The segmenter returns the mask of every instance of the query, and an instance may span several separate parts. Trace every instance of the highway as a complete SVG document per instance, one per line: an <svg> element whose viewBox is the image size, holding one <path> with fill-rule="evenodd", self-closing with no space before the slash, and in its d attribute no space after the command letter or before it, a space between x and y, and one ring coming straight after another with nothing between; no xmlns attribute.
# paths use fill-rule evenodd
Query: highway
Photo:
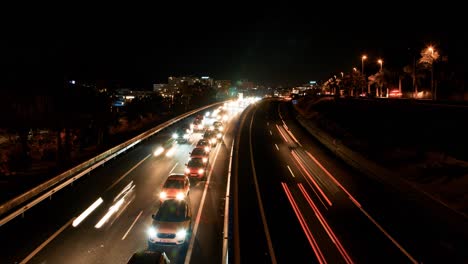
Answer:
<svg viewBox="0 0 468 264"><path fill-rule="evenodd" d="M265 100L256 107L249 108L241 120L239 137L234 148L233 179L235 217L233 231L234 263L467 263L468 227L466 219L441 206L426 203L416 195L403 193L357 172L339 160L310 136L296 121L288 103L275 100Z"/></svg>
<svg viewBox="0 0 468 264"><path fill-rule="evenodd" d="M183 172L191 150L198 140L202 137L202 133L194 133L188 144L177 144L173 156L160 155L155 157L153 153L156 148L169 140L176 126L191 123L192 117L166 129L101 167L96 169L72 185L53 195L51 199L43 202L27 211L24 217L17 217L0 228L0 240L1 246L0 263L126 263L134 252L147 248L147 230L152 221L151 215L156 213L159 206L159 190L166 177L172 172ZM191 189L189 197L193 215L190 242L183 246L167 246L161 247L168 255L172 263L221 263L224 216L224 201L234 128L239 114L233 115L227 125L223 140L211 150L206 181L191 179ZM79 217L90 207L95 207L86 218Z"/></svg>
<svg viewBox="0 0 468 264"><path fill-rule="evenodd" d="M404 193L356 171L338 159L315 140L296 122L290 103L282 100L265 99L247 107L242 114L233 114L227 123L223 140L211 152L206 181L192 180L189 198L193 214L191 233L187 245L162 247L173 263L223 263L224 216L227 181L230 174L230 207L232 214L230 218L229 263L467 263L468 221L445 208L421 199L417 195ZM154 149L168 141L177 126L187 125L192 121L192 117L166 129L90 173L45 201L28 210L23 217L17 217L0 228L0 263L126 263L134 252L147 248L147 230L159 205L158 194L164 180L172 172L183 172L191 150L202 134L197 132L190 140L190 144L178 144L173 156L153 156ZM86 217L81 217L93 204L96 208Z"/></svg>

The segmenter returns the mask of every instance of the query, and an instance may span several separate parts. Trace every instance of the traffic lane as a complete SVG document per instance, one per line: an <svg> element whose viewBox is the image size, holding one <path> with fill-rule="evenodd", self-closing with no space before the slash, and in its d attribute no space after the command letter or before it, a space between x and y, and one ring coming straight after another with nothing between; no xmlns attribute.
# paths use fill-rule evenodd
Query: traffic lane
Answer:
<svg viewBox="0 0 468 264"><path fill-rule="evenodd" d="M286 179L294 179L294 186L297 193L297 197L302 196L306 197L307 203L303 203L304 210L315 211L315 218L319 218L323 224L322 228L328 230L330 237L342 244L341 252L344 259L349 255L353 259L365 262L371 261L381 262L382 256L388 256L387 260L391 259L397 263L407 261L407 257L379 231L341 189L327 178L310 170L309 164L313 163L305 154L301 146L295 143L293 139L294 135L289 136L288 132L276 128L274 133L268 133L269 127L278 128L277 119L276 121L254 122L258 135L254 136L261 141L255 146L270 146L265 148L265 154L259 155L264 157L269 150L276 154L271 157L274 165L282 165L275 170L285 170ZM274 116L274 107L269 107L270 113L264 115ZM258 111L259 117L261 117L262 112Z"/></svg>
<svg viewBox="0 0 468 264"><path fill-rule="evenodd" d="M252 177L252 169L250 160L249 139L249 123L245 121L250 119L253 112L250 110L255 106L250 106L241 117L239 128L239 137L236 137L234 149L234 154L232 168L232 177L231 181L233 200L233 234L232 243L233 253L230 257L234 263L270 263L269 248L264 230L261 216L259 210L255 188Z"/></svg>
<svg viewBox="0 0 468 264"><path fill-rule="evenodd" d="M25 257L79 212L83 211L91 204L109 187L109 183L114 181L127 172L152 152L153 145L159 142L166 140L167 134L162 133L140 144L123 154L108 162L103 166L97 168L90 173L90 175L85 175L71 185L54 194L51 198L40 203L27 211L23 217L17 217L0 228L0 236L1 246L5 253L0 255L0 262L9 263L17 262Z"/></svg>
<svg viewBox="0 0 468 264"><path fill-rule="evenodd" d="M453 212L431 201L422 201L412 193L404 193L391 187L387 186L356 171L337 158L327 149L322 146L307 133L293 117L290 109L282 108L282 114L285 121L304 147L310 151L324 167L328 169L331 173L359 202L372 217L379 223L409 252L419 261L443 261L452 260L456 262L468 259L468 254L465 249L468 238L468 228L466 220ZM319 172L324 170L317 168Z"/></svg>
<svg viewBox="0 0 468 264"><path fill-rule="evenodd" d="M213 169L209 178L208 185L208 190L204 202L197 232L193 245L190 258L190 263L217 263L221 262L222 256L224 217L224 199L226 195L226 188L231 147L233 140L233 136L235 133L235 125L238 121L238 115L235 115L226 128L226 132L222 139L218 144L219 152L213 165Z"/></svg>
<svg viewBox="0 0 468 264"><path fill-rule="evenodd" d="M115 197L129 184L133 183L135 186L135 194L130 205L126 208L118 211L120 217L114 217L108 221L107 226L99 229L92 233L91 237L77 237L74 241L82 241L82 248L76 248L78 245L65 245L64 243L58 244L65 248L62 250L51 247L44 248L37 258L39 263L42 261L41 254L46 261L60 263L60 258L66 248L75 248L67 255L78 262L89 263L101 262L104 263L115 263L116 259L128 258L134 253L135 248L141 249L142 245L146 245L147 239L146 231L151 224L151 215L155 213L159 207L159 191L164 181L171 172L183 172L183 162L188 159L188 154L192 146L188 144L178 145L176 154L172 157L152 157L138 167L115 185L109 193L106 200L114 201ZM91 215L87 217L84 222L93 223L87 227L92 230L113 203L111 203L106 206L102 206ZM172 250L167 254L174 259L181 254L180 249L182 247L177 247L177 253ZM191 189L190 196L197 196L197 185L193 185ZM141 235L132 238L135 240L126 239L130 232L135 232ZM142 223L132 228L135 214ZM196 210L198 203L192 203L192 210ZM96 254L83 254L83 252L96 252ZM201 135L195 135L194 141L198 139ZM98 250L103 248L107 250Z"/></svg>
<svg viewBox="0 0 468 264"><path fill-rule="evenodd" d="M328 236L326 231L322 226L322 220L318 218L310 207L305 197L299 190L299 183L307 185L304 180L300 181L301 175L291 157L289 144L284 141L271 118L267 121L267 116L274 116L275 114L269 104L265 103L261 105L255 115L252 127L252 137L256 139L253 148L255 166L257 171L259 186L264 202L264 206L277 259L279 263L290 261L299 262L310 262L318 263L322 262L341 263L346 263L335 245L335 241ZM270 130L271 125L275 128L275 132ZM315 195L306 195L311 196L315 199Z"/></svg>
<svg viewBox="0 0 468 264"><path fill-rule="evenodd" d="M145 226L151 224L151 215L157 210L159 203L156 191L174 165L170 162L163 160L159 160L156 171L151 161L143 163L124 178L135 184L133 193L125 203L112 216L102 227L96 229L96 226L106 214L112 206L116 204L115 197L124 188L120 185L116 185L112 192L109 192L102 196L105 202L76 227L69 227L77 231L62 234L40 252L37 256L32 259L31 263L61 263L64 254L75 263L115 263L120 260L129 258L134 252L135 248L139 249L145 246L146 242L146 235L135 237L127 237L132 232L141 233L145 234L146 230ZM143 211L138 220L145 223L142 230L131 228L134 219ZM122 180L121 184L128 184Z"/></svg>

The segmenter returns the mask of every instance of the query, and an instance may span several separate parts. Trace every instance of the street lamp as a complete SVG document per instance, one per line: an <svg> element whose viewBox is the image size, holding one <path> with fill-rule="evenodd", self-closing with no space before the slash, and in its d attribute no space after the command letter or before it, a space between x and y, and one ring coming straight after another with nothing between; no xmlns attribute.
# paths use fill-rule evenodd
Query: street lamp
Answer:
<svg viewBox="0 0 468 264"><path fill-rule="evenodd" d="M436 99L436 95L434 89L433 75L434 59L434 48L431 46L429 46L427 50L431 52L431 83L431 92L434 100Z"/></svg>
<svg viewBox="0 0 468 264"><path fill-rule="evenodd" d="M364 73L364 60L368 59L367 58L366 54L365 56L364 54L362 57L362 71L361 71L363 75Z"/></svg>
<svg viewBox="0 0 468 264"><path fill-rule="evenodd" d="M367 86L367 82L366 77L364 74L364 60L368 59L367 58L366 54L365 56L364 54L361 59L362 61L362 69L361 73L364 78L364 85ZM368 87L368 94L370 94L370 87Z"/></svg>
<svg viewBox="0 0 468 264"><path fill-rule="evenodd" d="M380 59L377 61L380 65L380 73L382 71L383 65L383 61L384 60Z"/></svg>
<svg viewBox="0 0 468 264"><path fill-rule="evenodd" d="M356 72L357 72L357 68L355 67L353 67L353 71Z"/></svg>

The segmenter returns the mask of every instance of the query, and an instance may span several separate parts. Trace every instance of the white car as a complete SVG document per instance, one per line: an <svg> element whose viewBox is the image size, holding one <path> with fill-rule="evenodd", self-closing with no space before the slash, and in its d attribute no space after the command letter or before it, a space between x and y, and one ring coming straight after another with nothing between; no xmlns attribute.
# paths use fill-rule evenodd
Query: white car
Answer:
<svg viewBox="0 0 468 264"><path fill-rule="evenodd" d="M170 199L164 201L161 205L156 214L152 215L153 221L152 225L148 230L148 245L150 249L157 245L181 245L187 242L191 228L192 214L190 206L187 200L182 200Z"/></svg>

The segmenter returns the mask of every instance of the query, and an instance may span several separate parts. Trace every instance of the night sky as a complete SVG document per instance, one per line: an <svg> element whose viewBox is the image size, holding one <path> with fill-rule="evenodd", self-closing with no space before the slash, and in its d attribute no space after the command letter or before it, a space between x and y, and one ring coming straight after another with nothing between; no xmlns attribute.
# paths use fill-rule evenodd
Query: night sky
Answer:
<svg viewBox="0 0 468 264"><path fill-rule="evenodd" d="M328 7L311 5L290 7L282 6L254 6L245 4L218 6L214 4L188 6L184 4L113 11L104 9L92 14L77 12L61 18L64 20L35 24L12 24L2 44L0 64L6 76L0 81L14 87L15 82L26 82L65 78L96 80L115 80L130 88L151 88L153 83L165 83L170 75L176 76L189 75L201 76L208 75L216 79L247 79L268 85L295 85L314 80L323 80L342 71L351 71L353 67L361 68L361 54L367 54L369 58L365 65L366 71L377 71L378 65L374 62L379 58L384 59L384 67L399 68L412 61L411 53L432 44L440 50L441 55L449 55L449 61L466 66L467 57L464 51L468 46L466 24L454 5L424 9L420 7L410 8L393 2L377 7L341 6L341 10L332 4Z"/></svg>

